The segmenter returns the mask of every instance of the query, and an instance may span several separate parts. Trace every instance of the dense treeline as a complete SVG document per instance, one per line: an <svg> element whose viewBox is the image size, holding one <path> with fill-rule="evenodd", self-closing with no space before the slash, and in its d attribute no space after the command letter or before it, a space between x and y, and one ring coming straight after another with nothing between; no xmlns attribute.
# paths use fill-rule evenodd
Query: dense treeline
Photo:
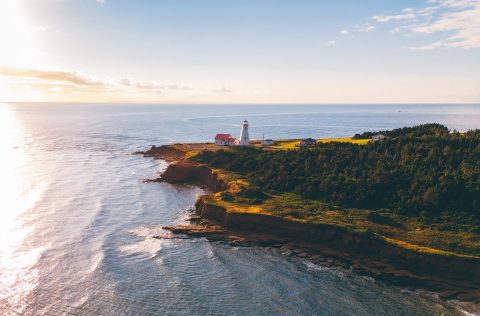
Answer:
<svg viewBox="0 0 480 316"><path fill-rule="evenodd" d="M362 146L349 143L330 143L320 144L314 148L284 151L272 151L250 148L238 148L232 151L206 151L196 156L196 160L210 165L243 174L256 187L268 192L295 192L306 198L317 199L334 203L348 207L369 208L388 208L396 211L412 213L468 212L476 216L480 214L480 130L471 131L462 134L455 132L450 133L446 127L436 124L429 124L415 127L382 132L390 138Z"/></svg>
<svg viewBox="0 0 480 316"><path fill-rule="evenodd" d="M411 127L405 127L397 129L373 132L365 132L361 134L355 134L353 138L356 139L371 139L374 135L378 135L380 134L392 138L401 136L406 137L418 137L426 135L441 137L448 136L449 130L447 127L440 124L433 123L431 124L425 124L417 126Z"/></svg>

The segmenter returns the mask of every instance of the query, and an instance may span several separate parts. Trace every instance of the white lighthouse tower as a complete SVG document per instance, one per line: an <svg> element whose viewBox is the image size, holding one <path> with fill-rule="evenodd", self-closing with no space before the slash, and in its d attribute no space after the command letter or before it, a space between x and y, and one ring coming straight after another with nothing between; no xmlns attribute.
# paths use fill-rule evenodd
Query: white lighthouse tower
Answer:
<svg viewBox="0 0 480 316"><path fill-rule="evenodd" d="M240 137L240 141L239 145L242 146L249 146L249 137L248 122L249 121L245 120L242 125L242 127Z"/></svg>

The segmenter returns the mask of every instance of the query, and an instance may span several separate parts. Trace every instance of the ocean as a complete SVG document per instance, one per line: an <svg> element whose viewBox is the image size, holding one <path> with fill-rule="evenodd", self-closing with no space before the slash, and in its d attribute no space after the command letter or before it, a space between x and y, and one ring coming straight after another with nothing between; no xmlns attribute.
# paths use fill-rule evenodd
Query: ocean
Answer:
<svg viewBox="0 0 480 316"><path fill-rule="evenodd" d="M278 249L254 247L234 247L201 239L154 239L154 235L169 236L161 226L186 223L188 211L203 190L191 185L172 185L165 183L143 183L142 179L153 178L167 166L165 162L130 154L157 145L182 142L211 142L216 133L229 133L238 137L243 119L249 120L251 138L267 138L342 137L365 131L382 130L431 122L442 123L453 129L463 131L480 127L480 105L173 105L77 104L0 104L0 315L328 315L454 315L462 312L461 307L440 304L435 295L388 285L346 270L318 266L303 260L282 255Z"/></svg>

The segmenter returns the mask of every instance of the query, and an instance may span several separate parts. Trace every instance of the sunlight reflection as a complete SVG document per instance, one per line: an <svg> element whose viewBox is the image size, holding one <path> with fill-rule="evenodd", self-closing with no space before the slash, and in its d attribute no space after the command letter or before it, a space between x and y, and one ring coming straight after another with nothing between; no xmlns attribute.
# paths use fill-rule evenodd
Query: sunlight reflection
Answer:
<svg viewBox="0 0 480 316"><path fill-rule="evenodd" d="M41 190L35 188L28 177L28 156L23 148L24 130L12 110L6 105L0 103L0 190L1 194L0 203L0 304L16 312L21 312L25 306L25 300L36 284L36 272L32 268L40 256L40 250L31 248L26 242L28 236L33 228L24 226L22 216L35 205L41 194Z"/></svg>
<svg viewBox="0 0 480 316"><path fill-rule="evenodd" d="M2 49L0 49L0 59L2 62L2 66L8 65L9 66L34 66L35 61L38 54L34 44L34 34L32 26L30 25L21 1L13 0L0 0L0 39L2 43Z"/></svg>

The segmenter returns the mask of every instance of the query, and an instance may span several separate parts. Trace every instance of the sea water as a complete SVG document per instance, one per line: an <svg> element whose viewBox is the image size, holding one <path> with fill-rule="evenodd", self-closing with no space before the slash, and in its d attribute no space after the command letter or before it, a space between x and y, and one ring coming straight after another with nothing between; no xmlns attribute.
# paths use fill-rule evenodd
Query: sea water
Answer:
<svg viewBox="0 0 480 316"><path fill-rule="evenodd" d="M143 179L154 177L166 167L166 162L130 154L157 145L182 142L211 142L216 133L229 133L238 137L242 120L249 120L251 138L346 137L363 131L382 130L436 121L461 131L480 127L480 106L474 105L233 105L187 105L23 104L1 104L0 113L0 315L57 315L61 314L88 315L385 315L447 315L459 313L459 309L440 304L435 298L359 276L349 271L313 265L307 261L284 256L276 249L251 247L233 247L201 239L157 239L152 236L168 236L161 226L185 223L188 216L187 210L204 191L190 184L176 186L165 183L142 183Z"/></svg>

